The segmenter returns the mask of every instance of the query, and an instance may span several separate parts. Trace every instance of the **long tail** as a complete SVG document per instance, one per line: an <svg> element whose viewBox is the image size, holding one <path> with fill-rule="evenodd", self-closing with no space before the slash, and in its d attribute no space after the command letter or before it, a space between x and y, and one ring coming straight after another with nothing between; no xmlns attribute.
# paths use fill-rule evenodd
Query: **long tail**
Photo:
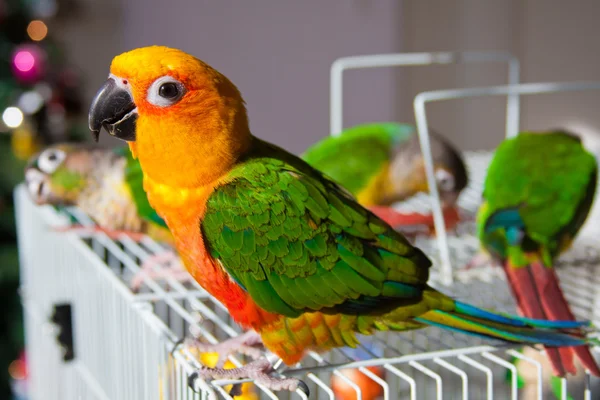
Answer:
<svg viewBox="0 0 600 400"><path fill-rule="evenodd" d="M567 321L576 320L568 305L560 288L555 269L546 267L541 262L537 261L525 267L516 268L508 262L505 266L506 275L520 310L523 315L530 318ZM587 346L578 346L580 347L545 348L555 374L562 377L567 373L576 374L576 369L573 356L577 356L585 368L595 375L600 377L600 370Z"/></svg>
<svg viewBox="0 0 600 400"><path fill-rule="evenodd" d="M432 310L416 318L418 322L459 332L483 337L500 339L511 342L530 344L543 344L548 350L554 350L558 347L563 348L567 345L569 350L581 349L588 350L586 346L589 341L582 336L570 334L564 331L578 329L588 326L590 322L569 320L545 320L494 313L461 302L455 301L455 311ZM596 375L597 367L591 358L592 364L584 364L592 373Z"/></svg>

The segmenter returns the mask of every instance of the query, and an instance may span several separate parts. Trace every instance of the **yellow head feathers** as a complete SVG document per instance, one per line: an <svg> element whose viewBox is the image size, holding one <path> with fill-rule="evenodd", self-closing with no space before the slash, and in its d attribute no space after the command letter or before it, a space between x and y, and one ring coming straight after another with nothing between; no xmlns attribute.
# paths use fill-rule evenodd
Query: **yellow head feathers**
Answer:
<svg viewBox="0 0 600 400"><path fill-rule="evenodd" d="M220 178L249 146L251 139L244 102L236 86L226 77L202 61L180 50L159 46L138 48L113 58L109 80L98 93L90 111L90 127L97 132L103 125L111 134L129 142L133 153L138 157L146 176L155 182L173 187L196 187L206 185Z"/></svg>

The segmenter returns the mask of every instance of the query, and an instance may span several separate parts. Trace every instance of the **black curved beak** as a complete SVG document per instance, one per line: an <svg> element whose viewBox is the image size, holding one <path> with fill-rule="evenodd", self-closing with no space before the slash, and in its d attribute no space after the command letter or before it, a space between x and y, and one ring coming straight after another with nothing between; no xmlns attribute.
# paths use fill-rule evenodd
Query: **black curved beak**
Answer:
<svg viewBox="0 0 600 400"><path fill-rule="evenodd" d="M114 79L110 77L98 91L91 105L88 118L89 122L89 127L97 142L101 129L103 128L111 135L126 141L135 141L135 135L137 115L136 106L131 95L128 90L118 87Z"/></svg>

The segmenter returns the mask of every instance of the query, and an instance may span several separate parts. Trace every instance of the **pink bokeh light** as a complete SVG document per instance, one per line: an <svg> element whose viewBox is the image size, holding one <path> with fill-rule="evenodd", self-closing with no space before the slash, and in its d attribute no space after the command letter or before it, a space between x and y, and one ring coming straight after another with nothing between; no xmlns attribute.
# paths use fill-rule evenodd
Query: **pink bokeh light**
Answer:
<svg viewBox="0 0 600 400"><path fill-rule="evenodd" d="M28 72L32 70L35 65L35 57L30 51L26 50L21 50L16 53L14 57L14 64L17 70L24 72Z"/></svg>
<svg viewBox="0 0 600 400"><path fill-rule="evenodd" d="M25 44L17 47L11 57L11 64L13 75L18 81L29 84L34 83L43 78L45 70L46 53L44 49L37 45L31 44Z"/></svg>

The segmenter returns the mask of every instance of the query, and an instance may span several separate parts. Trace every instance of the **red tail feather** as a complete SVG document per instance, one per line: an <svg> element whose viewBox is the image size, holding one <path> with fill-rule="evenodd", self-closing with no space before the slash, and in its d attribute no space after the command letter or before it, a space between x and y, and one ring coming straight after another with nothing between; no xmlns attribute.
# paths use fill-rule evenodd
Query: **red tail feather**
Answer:
<svg viewBox="0 0 600 400"><path fill-rule="evenodd" d="M535 277L538 288L543 288L541 297L545 312L551 320L575 320L575 317L571 311L559 285L558 278L554 269L545 267L541 262L535 262L531 264L532 273ZM582 363L593 375L600 376L600 371L588 347L584 346L570 348L578 357Z"/></svg>
<svg viewBox="0 0 600 400"><path fill-rule="evenodd" d="M576 320L572 314L560 288L556 274L553 268L546 267L540 262L534 262L530 266L517 268L507 263L505 270L509 283L522 314L526 317L530 318L554 320ZM574 364L574 354L578 357L582 363L592 374L600 376L600 372L587 346L576 346L578 347L552 348L546 348L547 353L555 375L560 376L567 374L576 374L577 370Z"/></svg>
<svg viewBox="0 0 600 400"><path fill-rule="evenodd" d="M529 267L516 268L507 263L505 269L506 275L521 313L526 317L538 319L548 319L540 299L541 297L536 287L535 279ZM555 375L560 376L565 376L567 372L574 373L575 368L572 355L570 351L560 351L556 348L551 348L547 347L546 351Z"/></svg>

